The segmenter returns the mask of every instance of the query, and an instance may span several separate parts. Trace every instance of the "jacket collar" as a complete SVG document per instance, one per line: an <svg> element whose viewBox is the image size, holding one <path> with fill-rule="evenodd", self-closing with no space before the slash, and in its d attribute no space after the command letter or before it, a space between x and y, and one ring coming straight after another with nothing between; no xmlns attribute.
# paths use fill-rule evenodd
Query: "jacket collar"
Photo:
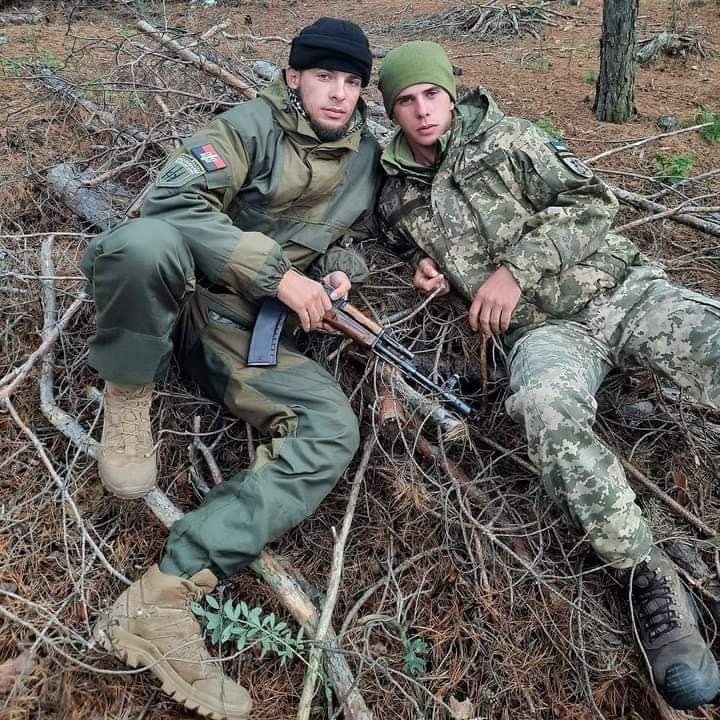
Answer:
<svg viewBox="0 0 720 720"><path fill-rule="evenodd" d="M357 152L366 126L367 108L365 101L360 97L352 119L350 130L342 137L337 140L329 142L320 141L304 113L299 112L294 103L284 79L284 73L279 73L275 79L258 95L259 99L271 105L273 115L280 126L298 145L307 146L322 146L328 149L351 150Z"/></svg>

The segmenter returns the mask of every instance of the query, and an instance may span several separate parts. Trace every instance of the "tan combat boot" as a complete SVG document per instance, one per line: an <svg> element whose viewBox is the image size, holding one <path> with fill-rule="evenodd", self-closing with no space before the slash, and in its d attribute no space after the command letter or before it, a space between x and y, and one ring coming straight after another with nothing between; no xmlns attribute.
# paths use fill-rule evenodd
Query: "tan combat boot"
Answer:
<svg viewBox="0 0 720 720"><path fill-rule="evenodd" d="M700 633L694 602L684 587L670 558L659 547L653 547L648 558L636 566L633 571L624 571L626 590L632 574L631 605L636 629L656 686L674 709L693 709L712 701L720 690L720 670L706 642Z"/></svg>
<svg viewBox="0 0 720 720"><path fill-rule="evenodd" d="M103 430L100 451L98 455L98 471L103 486L114 495L128 499L140 498L155 486L157 475L157 466L150 421L150 407L154 385L120 385L107 382L106 387Z"/></svg>
<svg viewBox="0 0 720 720"><path fill-rule="evenodd" d="M203 570L188 580L163 573L155 564L137 581L121 594L111 608L99 618L94 635L104 648L132 667L146 666L161 681L163 691L188 708L215 720L243 720L249 716L252 705L248 692L224 675L217 660L211 657L202 641L200 625L187 605L192 600L198 601L215 588L218 580L210 570Z"/></svg>

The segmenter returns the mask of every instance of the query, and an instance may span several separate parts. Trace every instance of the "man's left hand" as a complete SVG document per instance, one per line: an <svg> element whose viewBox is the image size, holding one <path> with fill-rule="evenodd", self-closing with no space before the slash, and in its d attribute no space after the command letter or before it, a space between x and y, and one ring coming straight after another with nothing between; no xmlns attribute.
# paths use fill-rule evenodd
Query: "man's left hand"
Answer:
<svg viewBox="0 0 720 720"><path fill-rule="evenodd" d="M322 283L327 287L334 288L329 296L331 300L342 299L347 300L351 287L351 282L347 275L341 271L335 271L322 278ZM322 329L329 334L338 334L337 330L329 325L323 323Z"/></svg>
<svg viewBox="0 0 720 720"><path fill-rule="evenodd" d="M347 275L341 271L334 271L322 278L323 284L334 289L330 295L331 300L336 300L341 298L346 300L349 294L351 287L351 282Z"/></svg>
<svg viewBox="0 0 720 720"><path fill-rule="evenodd" d="M509 327L512 315L521 295L521 290L517 282L506 267L500 266L483 284L476 293L470 308L468 316L469 324L474 331L480 331L485 337L506 332Z"/></svg>

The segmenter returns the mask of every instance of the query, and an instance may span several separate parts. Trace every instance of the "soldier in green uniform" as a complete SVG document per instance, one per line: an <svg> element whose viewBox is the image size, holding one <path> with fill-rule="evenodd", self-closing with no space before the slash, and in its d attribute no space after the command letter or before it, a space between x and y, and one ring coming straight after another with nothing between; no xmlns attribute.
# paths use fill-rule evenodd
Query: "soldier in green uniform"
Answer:
<svg viewBox="0 0 720 720"><path fill-rule="evenodd" d="M185 705L213 718L246 718L252 706L247 691L229 679L209 657L188 603L213 589L219 577L233 576L251 562L265 545L311 514L343 473L357 449L359 437L357 420L335 379L298 350L287 333L280 342L277 366L270 368L247 367L249 336L261 300L274 296L287 305L305 330L322 329L322 317L331 304L323 285L333 288L332 298L346 296L353 282L363 280L368 268L349 246L349 238L367 236L379 183L379 147L366 128L366 107L359 94L369 81L372 59L367 38L357 24L323 17L293 39L288 68L256 100L240 104L185 141L157 179L143 207L142 217L98 236L88 249L83 265L96 301L97 331L90 341L90 363L106 382L106 400L99 473L105 488L123 498L140 498L156 484L157 468L149 414L154 381L163 375L172 352L207 395L273 439L258 449L253 464L213 489L198 509L187 514L172 528L162 560L123 593L98 624L97 637L119 657L134 666L149 665L167 692Z"/></svg>
<svg viewBox="0 0 720 720"><path fill-rule="evenodd" d="M612 368L640 364L668 377L695 398L713 409L720 408L720 305L716 300L670 284L661 268L646 261L632 242L610 229L619 204L605 184L567 148L524 119L504 116L488 93L479 88L457 103L452 68L440 45L421 41L408 43L387 54L380 71L380 87L388 114L400 127L380 159L387 176L379 200L380 219L390 243L416 267L414 284L426 293L448 284L469 302L469 326L485 335L502 335L509 349L510 395L506 406L511 416L525 427L530 457L540 469L545 490L573 519L604 563L619 569L631 596L635 626L654 680L674 708L692 708L713 700L720 687L720 671L698 628L693 604L668 556L654 542L618 460L593 432L597 389Z"/></svg>

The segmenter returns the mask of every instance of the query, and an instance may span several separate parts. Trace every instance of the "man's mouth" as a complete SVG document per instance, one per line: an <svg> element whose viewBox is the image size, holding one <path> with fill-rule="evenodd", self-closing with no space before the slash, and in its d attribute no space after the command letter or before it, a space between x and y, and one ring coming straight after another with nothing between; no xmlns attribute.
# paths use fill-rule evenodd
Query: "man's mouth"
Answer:
<svg viewBox="0 0 720 720"><path fill-rule="evenodd" d="M424 125L417 128L417 132L421 134L428 134L432 133L435 129L437 125Z"/></svg>
<svg viewBox="0 0 720 720"><path fill-rule="evenodd" d="M341 120L345 118L346 114L344 110L340 108L327 107L323 108L323 112L330 118L336 120Z"/></svg>

